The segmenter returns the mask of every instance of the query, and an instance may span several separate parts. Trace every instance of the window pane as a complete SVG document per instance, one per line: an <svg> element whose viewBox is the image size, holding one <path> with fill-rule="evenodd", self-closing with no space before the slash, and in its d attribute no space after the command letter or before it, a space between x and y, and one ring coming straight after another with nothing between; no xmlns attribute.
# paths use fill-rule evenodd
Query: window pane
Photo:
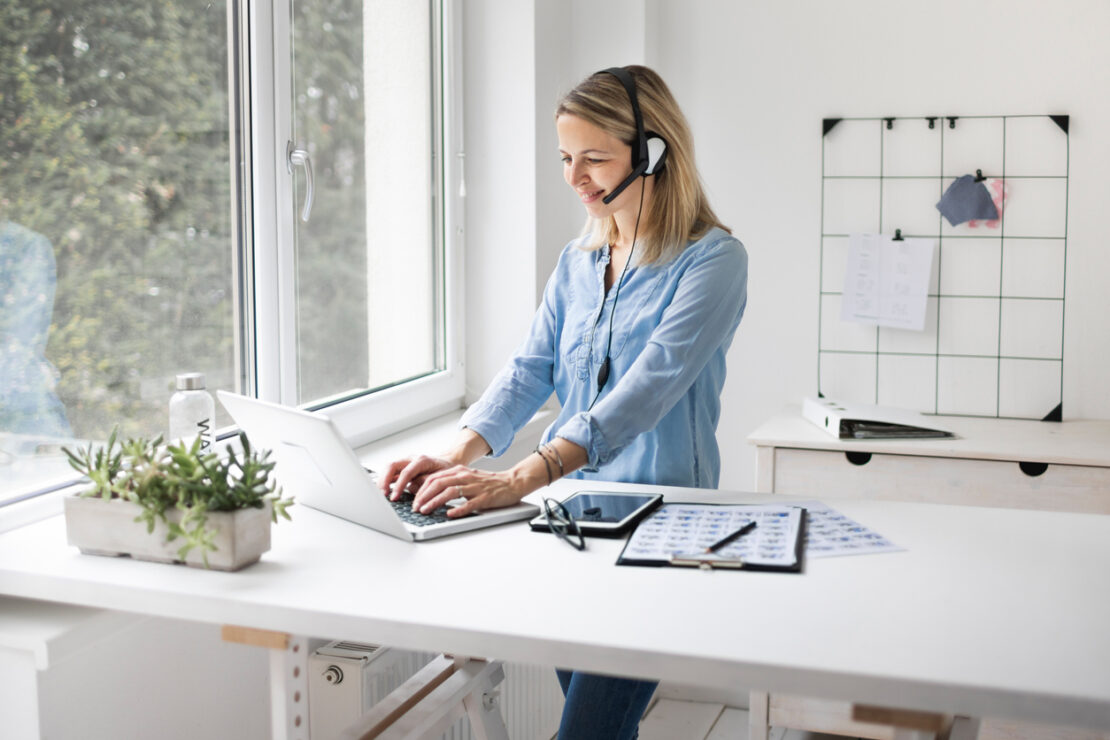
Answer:
<svg viewBox="0 0 1110 740"><path fill-rule="evenodd" d="M68 439L104 439L117 424L123 436L154 435L166 431L168 403L176 373L199 370L207 375L209 389L235 387L232 266L236 237L233 223L229 133L227 6L205 0L23 0L0 7L0 355L0 448L0 492L42 473L67 471L56 445Z"/></svg>
<svg viewBox="0 0 1110 740"><path fill-rule="evenodd" d="M391 385L442 368L439 310L442 293L435 226L437 202L433 149L435 126L433 44L438 42L429 3L406 0L295 0L293 20L294 127L296 144L309 152L314 168L314 203L308 224L298 220L305 197L305 173L297 171L294 208L298 216L295 235L298 381L299 404Z"/></svg>

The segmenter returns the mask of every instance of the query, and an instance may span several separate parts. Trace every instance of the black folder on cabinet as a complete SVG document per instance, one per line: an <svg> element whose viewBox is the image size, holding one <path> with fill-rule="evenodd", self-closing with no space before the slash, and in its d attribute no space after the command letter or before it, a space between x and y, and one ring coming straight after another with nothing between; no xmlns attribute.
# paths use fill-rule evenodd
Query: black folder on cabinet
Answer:
<svg viewBox="0 0 1110 740"><path fill-rule="evenodd" d="M838 401L825 398L806 398L803 403L802 413L805 418L835 437L841 439L955 438L952 432L936 424L928 416L912 410Z"/></svg>

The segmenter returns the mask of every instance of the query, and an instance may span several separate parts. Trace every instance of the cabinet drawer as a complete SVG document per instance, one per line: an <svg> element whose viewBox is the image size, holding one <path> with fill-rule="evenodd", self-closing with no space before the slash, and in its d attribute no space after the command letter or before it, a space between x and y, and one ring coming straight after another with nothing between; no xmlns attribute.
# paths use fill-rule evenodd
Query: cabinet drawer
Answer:
<svg viewBox="0 0 1110 740"><path fill-rule="evenodd" d="M802 495L818 498L845 497L1110 514L1110 468L1072 465L1042 465L1008 461L820 450L775 447L772 487L775 493Z"/></svg>

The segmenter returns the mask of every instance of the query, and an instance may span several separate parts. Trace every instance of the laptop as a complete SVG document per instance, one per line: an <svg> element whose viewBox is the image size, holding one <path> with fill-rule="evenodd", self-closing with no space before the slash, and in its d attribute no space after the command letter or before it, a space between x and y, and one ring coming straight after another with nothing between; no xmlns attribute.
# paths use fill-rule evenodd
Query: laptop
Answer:
<svg viewBox="0 0 1110 740"><path fill-rule="evenodd" d="M538 507L524 503L455 519L446 519L447 506L427 516L411 510L412 493L395 502L389 500L328 417L322 414L283 406L219 390L217 394L221 402L248 437L254 448L272 451L275 479L298 503L401 539L420 541L531 518L539 513Z"/></svg>

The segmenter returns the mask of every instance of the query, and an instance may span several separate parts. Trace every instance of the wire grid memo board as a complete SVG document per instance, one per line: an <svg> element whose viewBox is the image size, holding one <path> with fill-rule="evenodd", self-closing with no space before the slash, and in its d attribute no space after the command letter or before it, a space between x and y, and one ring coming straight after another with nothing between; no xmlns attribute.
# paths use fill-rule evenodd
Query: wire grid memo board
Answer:
<svg viewBox="0 0 1110 740"><path fill-rule="evenodd" d="M840 400L907 408L928 413L1030 419L1061 419L1069 162L1068 115L824 119L822 133L822 219L818 369L819 394ZM924 238L936 241L923 332L840 321L840 309L850 234L875 233L894 235L898 230L904 238ZM999 220L949 225L935 206L955 177L979 172L1006 184Z"/></svg>

